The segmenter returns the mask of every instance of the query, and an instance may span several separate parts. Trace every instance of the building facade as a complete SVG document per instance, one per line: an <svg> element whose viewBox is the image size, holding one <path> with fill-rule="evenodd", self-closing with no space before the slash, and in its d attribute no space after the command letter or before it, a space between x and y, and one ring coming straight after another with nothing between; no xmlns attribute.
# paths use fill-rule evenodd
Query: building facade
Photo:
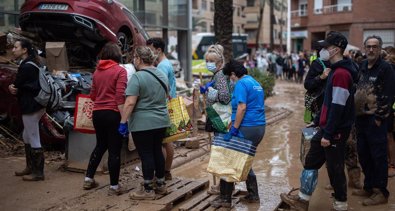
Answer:
<svg viewBox="0 0 395 211"><path fill-rule="evenodd" d="M390 0L377 0L373 1L369 0L295 0L291 0L291 27L292 51L311 50L314 42L325 38L326 33L330 31L339 31L347 37L350 44L362 49L364 40L367 36L375 34L382 37L384 46L394 46L395 42L395 2Z"/></svg>
<svg viewBox="0 0 395 211"><path fill-rule="evenodd" d="M248 35L248 44L249 48L254 49L258 48L278 50L282 52L285 48L286 42L287 20L287 0L247 0L247 5L244 11L246 16L246 24L244 28L245 31ZM263 8L263 15L260 32L259 29L259 13L262 6ZM271 2L273 2L273 30L271 30L271 14ZM256 38L259 30L258 46L256 46ZM271 47L271 33L273 33L273 42Z"/></svg>
<svg viewBox="0 0 395 211"><path fill-rule="evenodd" d="M192 0L192 23L193 33L205 32L209 32L214 33L214 0ZM247 0L233 0L233 33L244 33L244 27L246 23L246 18L244 12L246 5Z"/></svg>

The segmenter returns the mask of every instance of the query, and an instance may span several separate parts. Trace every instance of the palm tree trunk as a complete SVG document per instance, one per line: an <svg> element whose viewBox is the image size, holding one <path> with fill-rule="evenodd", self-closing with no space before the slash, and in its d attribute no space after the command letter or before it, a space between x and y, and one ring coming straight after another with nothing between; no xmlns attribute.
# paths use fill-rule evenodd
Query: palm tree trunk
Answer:
<svg viewBox="0 0 395 211"><path fill-rule="evenodd" d="M233 56L232 40L233 22L233 0L215 0L214 3L215 8L214 15L214 28L216 40L224 47L224 50L225 62L228 62Z"/></svg>

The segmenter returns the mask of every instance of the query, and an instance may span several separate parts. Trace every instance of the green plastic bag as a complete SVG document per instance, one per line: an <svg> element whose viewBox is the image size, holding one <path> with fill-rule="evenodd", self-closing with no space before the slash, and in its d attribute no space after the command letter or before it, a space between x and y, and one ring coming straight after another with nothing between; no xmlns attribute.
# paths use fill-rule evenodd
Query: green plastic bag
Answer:
<svg viewBox="0 0 395 211"><path fill-rule="evenodd" d="M231 119L232 109L230 104L224 105L218 102L206 108L206 113L208 118L211 122L213 127L217 132L226 133L228 132L231 125Z"/></svg>

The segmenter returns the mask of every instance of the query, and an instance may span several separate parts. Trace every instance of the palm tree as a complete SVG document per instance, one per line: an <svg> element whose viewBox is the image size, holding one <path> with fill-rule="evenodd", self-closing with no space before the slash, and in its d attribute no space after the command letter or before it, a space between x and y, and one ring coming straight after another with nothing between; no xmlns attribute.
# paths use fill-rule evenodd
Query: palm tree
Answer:
<svg viewBox="0 0 395 211"><path fill-rule="evenodd" d="M214 13L214 29L216 40L224 47L224 51L225 61L228 62L233 56L232 40L233 22L233 0L215 0L214 3L215 8Z"/></svg>

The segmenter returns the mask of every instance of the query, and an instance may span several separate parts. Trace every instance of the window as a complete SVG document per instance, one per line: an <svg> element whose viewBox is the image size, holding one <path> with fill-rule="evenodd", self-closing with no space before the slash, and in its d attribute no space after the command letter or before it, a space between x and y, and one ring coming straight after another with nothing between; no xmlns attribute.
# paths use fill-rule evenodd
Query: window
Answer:
<svg viewBox="0 0 395 211"><path fill-rule="evenodd" d="M195 9L199 9L198 6L198 0L193 0L192 3L192 8Z"/></svg>
<svg viewBox="0 0 395 211"><path fill-rule="evenodd" d="M205 10L203 11L207 10L207 0L202 0L201 5L201 10Z"/></svg>
<svg viewBox="0 0 395 211"><path fill-rule="evenodd" d="M300 0L299 3L299 16L307 16L307 0Z"/></svg>
<svg viewBox="0 0 395 211"><path fill-rule="evenodd" d="M252 7L255 6L255 0L247 0L247 5L248 7Z"/></svg>
<svg viewBox="0 0 395 211"><path fill-rule="evenodd" d="M215 10L214 2L210 2L210 11L214 12Z"/></svg>
<svg viewBox="0 0 395 211"><path fill-rule="evenodd" d="M323 10L323 0L314 0L314 14L322 14Z"/></svg>
<svg viewBox="0 0 395 211"><path fill-rule="evenodd" d="M365 30L363 36L364 36L364 40L369 36L376 35L381 37L383 41L383 47L390 46L394 46L395 44L395 30Z"/></svg>

